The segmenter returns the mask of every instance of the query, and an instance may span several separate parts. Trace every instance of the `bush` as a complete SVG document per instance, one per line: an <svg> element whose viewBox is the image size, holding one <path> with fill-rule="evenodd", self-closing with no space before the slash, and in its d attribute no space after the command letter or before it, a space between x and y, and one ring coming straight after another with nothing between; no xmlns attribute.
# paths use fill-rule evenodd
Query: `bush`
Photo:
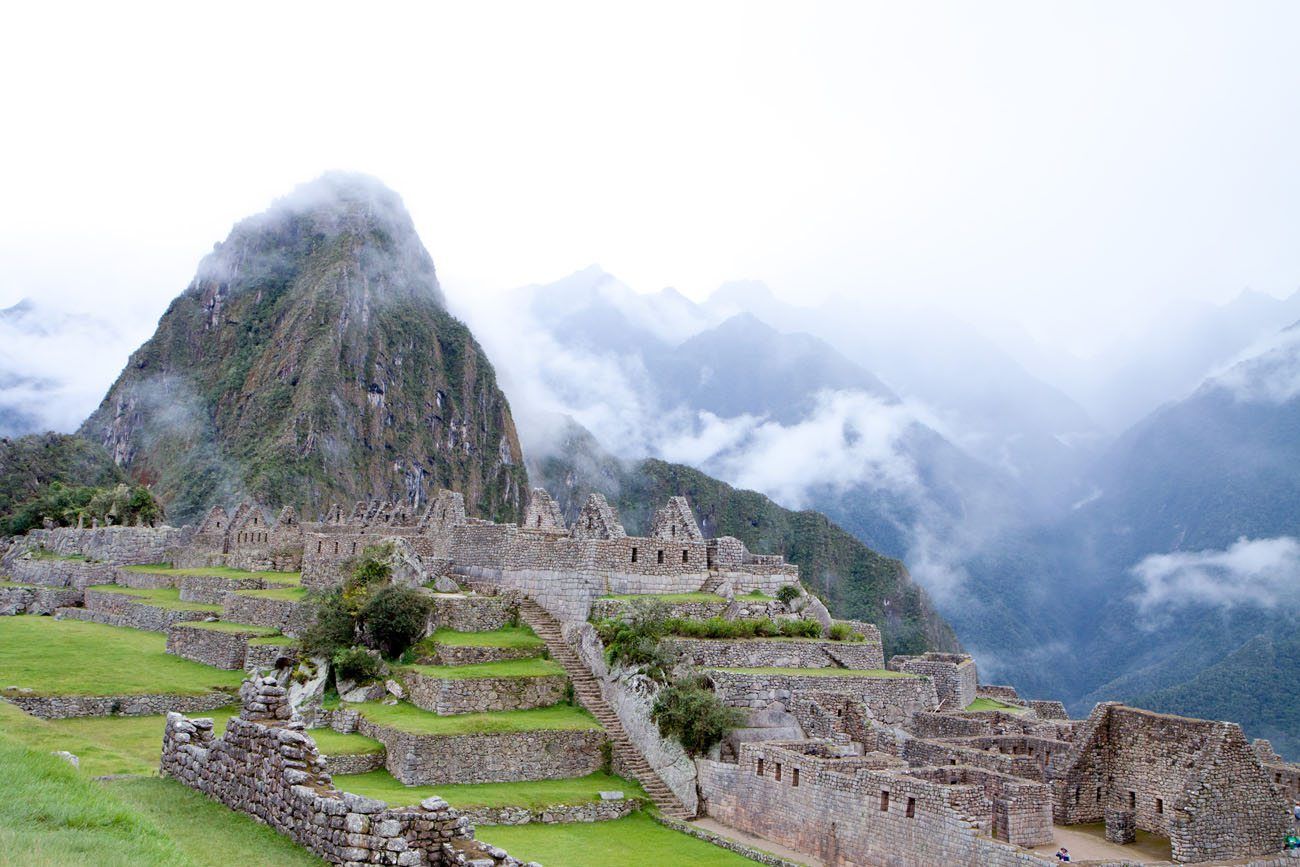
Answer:
<svg viewBox="0 0 1300 867"><path fill-rule="evenodd" d="M658 648L659 640L666 632L668 606L658 600L638 600L630 604L621 618L610 618L598 621L595 625L598 634L606 647L606 658L612 664L638 668L654 679L663 681L672 662Z"/></svg>
<svg viewBox="0 0 1300 867"><path fill-rule="evenodd" d="M833 640L838 641L859 642L865 640L864 636L856 632L847 623L833 623L829 631L829 637Z"/></svg>
<svg viewBox="0 0 1300 867"><path fill-rule="evenodd" d="M801 589L795 585L784 585L776 591L776 598L781 602L787 605L791 604L795 599L802 595Z"/></svg>
<svg viewBox="0 0 1300 867"><path fill-rule="evenodd" d="M821 626L817 621L788 619L780 621L781 636L792 637L816 638L821 636L822 632Z"/></svg>
<svg viewBox="0 0 1300 867"><path fill-rule="evenodd" d="M431 611L431 602L427 597L412 589L390 585L382 588L367 601L361 611L358 618L366 636L387 657L396 658L424 636Z"/></svg>
<svg viewBox="0 0 1300 867"><path fill-rule="evenodd" d="M675 738L691 756L698 756L706 753L744 722L744 715L737 709L725 706L709 688L704 677L697 676L683 679L660 691L652 708L652 718L656 723L662 736Z"/></svg>
<svg viewBox="0 0 1300 867"><path fill-rule="evenodd" d="M362 647L350 647L336 652L333 657L336 681L343 680L349 680L365 683L376 679L382 674L382 663L373 653Z"/></svg>
<svg viewBox="0 0 1300 867"><path fill-rule="evenodd" d="M332 658L337 652L354 644L356 637L355 617L344 603L342 591L336 589L316 598L314 602L315 616L312 623L300 636L301 645L307 656L321 656Z"/></svg>

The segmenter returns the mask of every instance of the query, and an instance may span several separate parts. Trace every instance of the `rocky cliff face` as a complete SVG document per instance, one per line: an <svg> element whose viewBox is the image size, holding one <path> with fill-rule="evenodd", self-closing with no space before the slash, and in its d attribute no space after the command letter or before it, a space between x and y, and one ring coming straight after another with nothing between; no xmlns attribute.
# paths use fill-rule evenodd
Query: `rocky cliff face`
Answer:
<svg viewBox="0 0 1300 867"><path fill-rule="evenodd" d="M502 521L517 517L528 484L513 420L491 365L468 329L446 311L434 266L398 196L369 177L327 175L294 191L264 213L244 220L203 260L191 285L169 306L152 338L136 351L102 403L79 430L163 498L174 521L191 519L207 506L248 495L315 515L330 503L374 497L421 505L441 486L462 491L473 514Z"/></svg>

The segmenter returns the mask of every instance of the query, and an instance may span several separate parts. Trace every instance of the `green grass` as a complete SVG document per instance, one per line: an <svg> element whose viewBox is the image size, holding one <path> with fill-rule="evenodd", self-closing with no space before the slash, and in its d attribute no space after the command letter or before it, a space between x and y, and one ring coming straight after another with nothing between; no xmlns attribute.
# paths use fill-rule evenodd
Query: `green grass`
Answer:
<svg viewBox="0 0 1300 867"><path fill-rule="evenodd" d="M144 604L169 610L220 613L222 606L216 605L184 601L179 598L179 590L175 588L134 588L115 585L92 585L85 589L128 596Z"/></svg>
<svg viewBox="0 0 1300 867"><path fill-rule="evenodd" d="M582 777L522 782L444 785L440 786L405 786L384 769L362 774L334 776L334 785L345 791L382 800L393 806L407 806L433 795L442 796L455 808L516 806L537 809L554 805L573 805L600 801L599 791L622 791L627 798L649 798L638 783L608 774L598 772Z"/></svg>
<svg viewBox="0 0 1300 867"><path fill-rule="evenodd" d="M665 594L634 594L608 595L600 598L624 601L629 601L641 599L655 600L670 603L709 602L726 602L725 598L717 594L704 592L687 592L689 593Z"/></svg>
<svg viewBox="0 0 1300 867"><path fill-rule="evenodd" d="M251 639L248 643L251 645L272 645L290 647L298 645L298 639L278 634L262 636Z"/></svg>
<svg viewBox="0 0 1300 867"><path fill-rule="evenodd" d="M41 548L38 548L29 550L30 558L40 560L61 560L68 561L89 562L89 558L82 554L63 555Z"/></svg>
<svg viewBox="0 0 1300 867"><path fill-rule="evenodd" d="M775 597L757 590L742 595L738 595L734 598L744 600L769 601L773 601Z"/></svg>
<svg viewBox="0 0 1300 867"><path fill-rule="evenodd" d="M494 678L520 678L565 675L565 671L559 664L549 659L533 658L505 660L465 665L411 665L406 668L430 677L451 680Z"/></svg>
<svg viewBox="0 0 1300 867"><path fill-rule="evenodd" d="M110 626L89 622L26 615L5 618L0 628L0 690L12 686L32 688L36 694L118 695L159 693L176 694L201 694L213 689L237 689L244 676L242 671L225 671L165 653L166 636L160 633Z"/></svg>
<svg viewBox="0 0 1300 867"><path fill-rule="evenodd" d="M541 730L596 730L601 728L594 718L584 710L570 705L555 705L550 707L525 710L443 716L424 711L404 702L393 705L367 703L347 706L357 709L372 722L410 733L454 736L459 735L505 733Z"/></svg>
<svg viewBox="0 0 1300 867"><path fill-rule="evenodd" d="M8 580L0 580L0 588L33 588L37 585L22 584Z"/></svg>
<svg viewBox="0 0 1300 867"><path fill-rule="evenodd" d="M518 649L544 646L544 642L527 626L504 627L490 632L459 632L451 629L441 628L420 643L431 651L433 644L460 647L467 646Z"/></svg>
<svg viewBox="0 0 1300 867"><path fill-rule="evenodd" d="M535 860L549 867L626 867L630 865L691 865L695 867L752 867L754 862L716 846L662 826L646 815L639 813L625 818L606 822L545 825L539 823L517 826L482 826L475 835L480 839L508 850L512 856L524 861Z"/></svg>
<svg viewBox="0 0 1300 867"><path fill-rule="evenodd" d="M760 675L782 675L816 677L852 677L890 679L916 679L918 675L881 669L867 670L859 670L835 668L804 668L758 667L750 668L741 667L737 668L714 668L708 669L732 673Z"/></svg>
<svg viewBox="0 0 1300 867"><path fill-rule="evenodd" d="M65 750L78 756L81 770L89 776L124 775L153 775L157 771L165 721L165 715L137 716L87 717L58 720L42 720L23 713L15 706L0 703L0 730L30 748L45 751ZM383 744L358 734L343 734L324 728L308 730L323 755L375 754L383 751ZM218 734L224 733L227 722L238 713L238 707L232 706L190 716L213 718Z"/></svg>
<svg viewBox="0 0 1300 867"><path fill-rule="evenodd" d="M246 633L256 637L284 638L274 629L252 625L222 621L197 621L184 623L185 626L219 632L236 633Z"/></svg>
<svg viewBox="0 0 1300 867"><path fill-rule="evenodd" d="M306 600L308 592L305 588L296 586L278 588L234 591L238 595L295 602L301 602Z"/></svg>
<svg viewBox="0 0 1300 867"><path fill-rule="evenodd" d="M223 567L174 568L167 564L143 564L123 567L129 571L152 574L183 576L208 576L228 578L256 578L268 582L296 585L301 582L301 572L252 571Z"/></svg>
<svg viewBox="0 0 1300 867"><path fill-rule="evenodd" d="M1013 713L1023 713L1026 709L1022 707L1004 703L995 699L984 697L980 697L975 699L972 703L966 706L964 710L969 712L978 711L1001 711Z"/></svg>

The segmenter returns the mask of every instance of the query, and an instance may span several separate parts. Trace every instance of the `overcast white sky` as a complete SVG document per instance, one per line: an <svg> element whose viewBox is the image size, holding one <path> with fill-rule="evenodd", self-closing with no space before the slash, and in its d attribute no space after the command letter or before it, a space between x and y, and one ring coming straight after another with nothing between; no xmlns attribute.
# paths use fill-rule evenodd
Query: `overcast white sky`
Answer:
<svg viewBox="0 0 1300 867"><path fill-rule="evenodd" d="M1280 296L1300 285L1300 57L1300 4L1252 2L1033 3L622 3L294 4L8 4L0 16L3 201L0 211L0 306L29 294L66 302L70 309L154 319L189 280L199 257L238 220L327 168L355 169L377 175L405 197L450 296L554 279L594 261L643 292L671 285L698 299L731 278L762 279L787 296L832 292L935 301L955 309L1020 319L1038 334L1082 350L1095 349L1118 322L1147 317L1176 299L1224 300L1248 286Z"/></svg>

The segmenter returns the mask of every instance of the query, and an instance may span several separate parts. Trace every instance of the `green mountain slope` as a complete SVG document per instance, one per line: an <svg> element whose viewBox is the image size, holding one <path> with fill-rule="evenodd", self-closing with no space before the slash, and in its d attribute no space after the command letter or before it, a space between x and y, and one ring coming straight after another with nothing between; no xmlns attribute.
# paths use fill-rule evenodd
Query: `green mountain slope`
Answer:
<svg viewBox="0 0 1300 867"><path fill-rule="evenodd" d="M951 627L937 614L924 591L913 582L901 562L876 553L819 512L784 510L762 494L735 488L690 467L652 459L626 465L606 453L586 430L570 420L550 453L532 456L532 476L557 499L569 520L573 520L591 491L600 491L616 506L629 532L641 532L649 529L653 509L672 495L685 495L696 511L706 536L732 535L742 540L754 552L782 554L799 567L804 584L823 598L834 615L874 622L881 628L887 654L960 649Z"/></svg>
<svg viewBox="0 0 1300 867"><path fill-rule="evenodd" d="M469 330L446 311L433 264L398 196L370 178L334 174L300 187L265 213L242 221L200 266L194 282L165 312L153 337L138 350L80 433L108 450L116 462L161 495L174 521L191 520L210 504L252 495L272 505L290 504L315 515L331 502L375 497L420 504L439 486L461 490L475 515L508 520L518 515L527 480L511 412L490 364Z"/></svg>

